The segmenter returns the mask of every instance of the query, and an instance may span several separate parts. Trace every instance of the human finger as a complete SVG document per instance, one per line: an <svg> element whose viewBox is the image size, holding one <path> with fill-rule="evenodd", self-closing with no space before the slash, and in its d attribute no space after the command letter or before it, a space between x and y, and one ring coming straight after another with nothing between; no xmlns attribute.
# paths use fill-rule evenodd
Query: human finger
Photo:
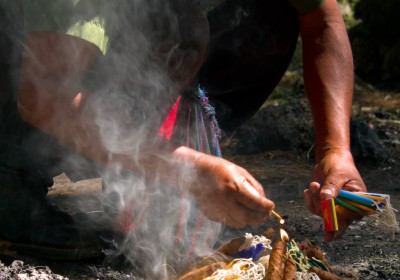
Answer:
<svg viewBox="0 0 400 280"><path fill-rule="evenodd" d="M335 209L338 221L338 226L339 230L335 232L325 232L324 236L324 240L328 242L333 240L340 239L346 231L349 226L355 220L360 220L364 216L340 205L336 205Z"/></svg>
<svg viewBox="0 0 400 280"><path fill-rule="evenodd" d="M262 212L258 211L254 211L245 207L242 205L238 205L235 209L235 211L231 212L231 217L234 217L237 221L241 221L247 225L254 225L259 224L265 222L270 215L271 215L271 211L264 211Z"/></svg>
<svg viewBox="0 0 400 280"><path fill-rule="evenodd" d="M306 189L305 191L304 189L303 196L306 207L310 210L309 211L312 213L316 215L320 215L320 208L315 205L312 192L310 189Z"/></svg>
<svg viewBox="0 0 400 280"><path fill-rule="evenodd" d="M245 207L252 210L261 212L265 214L268 211L272 210L274 206L273 202L265 197L263 192L262 195L254 185L250 184L246 178L238 187L238 191L234 194L237 201Z"/></svg>
<svg viewBox="0 0 400 280"><path fill-rule="evenodd" d="M261 196L265 197L266 195L266 194L263 187L254 177L249 174L247 175L249 176L245 176L246 180Z"/></svg>
<svg viewBox="0 0 400 280"><path fill-rule="evenodd" d="M326 177L326 178L321 188L321 196L320 194L321 199L328 199L337 197L342 189L345 189L349 191L362 191L367 189L362 179L358 179L351 176L345 175L331 174Z"/></svg>
<svg viewBox="0 0 400 280"><path fill-rule="evenodd" d="M314 193L318 192L321 186L320 183L316 182L317 181L312 181L309 185L309 189Z"/></svg>
<svg viewBox="0 0 400 280"><path fill-rule="evenodd" d="M204 215L210 219L219 222L226 224L228 226L235 228L242 228L248 225L253 224L258 224L263 222L269 217L268 213L264 212L254 211L247 208L239 203L235 202L233 203L228 203L229 205L224 204L221 208L207 207L201 209Z"/></svg>
<svg viewBox="0 0 400 280"><path fill-rule="evenodd" d="M307 207L313 214L320 215L320 200L319 195L320 187L320 183L319 183L315 181L311 181L309 185L308 190L307 188L303 194L303 196L304 200Z"/></svg>
<svg viewBox="0 0 400 280"><path fill-rule="evenodd" d="M335 175L328 175L325 179L321 187L320 196L320 200L325 200L337 197L339 193L346 181L342 180L341 176Z"/></svg>

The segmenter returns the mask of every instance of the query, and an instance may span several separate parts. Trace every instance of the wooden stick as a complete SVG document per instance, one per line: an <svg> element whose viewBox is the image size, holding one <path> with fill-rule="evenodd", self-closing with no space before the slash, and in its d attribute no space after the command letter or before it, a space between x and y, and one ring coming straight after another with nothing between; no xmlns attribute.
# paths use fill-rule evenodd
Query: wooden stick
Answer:
<svg viewBox="0 0 400 280"><path fill-rule="evenodd" d="M284 224L285 220L277 213L273 210L272 209L271 213L278 218L281 224Z"/></svg>

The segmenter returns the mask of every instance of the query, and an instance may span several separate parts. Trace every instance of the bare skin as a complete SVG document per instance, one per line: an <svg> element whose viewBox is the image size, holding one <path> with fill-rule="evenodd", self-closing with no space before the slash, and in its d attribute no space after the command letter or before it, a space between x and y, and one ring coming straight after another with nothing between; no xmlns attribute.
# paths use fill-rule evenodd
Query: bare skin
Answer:
<svg viewBox="0 0 400 280"><path fill-rule="evenodd" d="M209 218L213 220L222 222L232 227L241 228L251 224L258 224L266 220L271 214L274 204L271 200L267 199L262 186L247 170L233 163L218 157L206 155L183 146L175 150L174 154L185 159L194 161L199 174L198 178L191 183L190 189L199 205L200 210Z"/></svg>
<svg viewBox="0 0 400 280"><path fill-rule="evenodd" d="M111 153L103 146L99 132L94 120L94 113L91 106L86 106L90 95L81 84L86 70L100 52L92 45L83 40L60 34L50 33L39 33L30 35L26 43L27 50L24 55L23 69L21 77L21 85L18 103L21 115L24 120L59 140L63 144L73 149L88 159L107 165L120 164L127 170L134 172L149 174L160 174L162 180L172 185L176 185L188 189L193 195L203 213L211 220L222 222L230 226L239 228L247 225L260 223L266 220L274 206L273 202L267 199L260 183L244 169L222 158L204 154L183 146L179 147L165 140L155 141L151 143L145 142L135 160L130 156L120 153ZM180 171L182 165L191 165L195 173L185 182L186 186L181 186L183 182L178 182L176 178L181 178ZM195 61L193 67L194 74L201 65L200 61ZM207 53L201 53L198 59L203 59ZM207 49L204 45L201 49Z"/></svg>
<svg viewBox="0 0 400 280"><path fill-rule="evenodd" d="M350 120L353 90L353 62L351 50L342 16L335 0L326 0L319 8L306 15L300 16L300 30L303 41L304 63L304 77L306 90L313 114L315 135L316 162L309 188L304 191L304 197L306 205L312 213L321 216L320 200L336 197L342 188L351 191L366 191L366 187L354 163L350 149ZM338 232L325 232L324 237L327 242L340 237L352 221L361 218L347 210L344 215L338 217L342 229Z"/></svg>
<svg viewBox="0 0 400 280"><path fill-rule="evenodd" d="M25 121L37 127L87 158L105 165L120 164L127 170L140 173L144 167L147 174L161 170L162 180L180 185L175 179L180 177L177 165L189 163L196 170L195 175L185 181L186 186L196 199L200 209L208 218L238 228L263 222L270 216L274 203L267 198L260 183L244 169L226 160L201 153L189 148L161 142L142 147L140 154L135 161L123 154L110 154L100 140L98 128L95 124L90 106L85 106L89 93L81 86L82 78L85 74L84 64L90 65L100 52L82 40L75 40L73 48L69 48L63 38L55 38L47 35L27 43L29 51L25 53L24 66L31 71L23 71L19 104L21 115ZM349 121L351 111L353 76L353 67L350 47L341 15L335 0L326 0L323 5L309 14L300 16L300 23L304 54L304 75L307 92L313 114L316 134L316 162L309 188L304 191L305 202L311 212L321 216L320 200L336 197L342 188L354 191L367 190L355 166L350 152ZM207 41L198 46L199 54L197 60L193 62L193 72L188 74L188 79L180 84L187 84L196 73L206 57ZM339 237L350 223L357 217L349 212L338 218L343 230L339 233L325 233L325 240L329 241ZM38 68L34 60L47 58L48 69ZM63 81L63 75L72 79L61 87L58 82ZM36 79L39 72L44 71L41 80ZM57 52L53 61L49 53ZM35 41L44 43L35 46ZM77 48L85 51L76 52Z"/></svg>

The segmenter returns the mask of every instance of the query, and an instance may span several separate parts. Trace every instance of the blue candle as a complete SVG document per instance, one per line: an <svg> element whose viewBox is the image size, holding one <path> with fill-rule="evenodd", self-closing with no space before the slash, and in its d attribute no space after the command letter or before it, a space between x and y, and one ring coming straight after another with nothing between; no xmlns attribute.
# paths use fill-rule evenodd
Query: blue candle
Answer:
<svg viewBox="0 0 400 280"><path fill-rule="evenodd" d="M351 192L343 190L341 190L338 197L341 198L345 198L368 206L371 206L375 204L375 201L369 198L364 197L359 195L357 195Z"/></svg>

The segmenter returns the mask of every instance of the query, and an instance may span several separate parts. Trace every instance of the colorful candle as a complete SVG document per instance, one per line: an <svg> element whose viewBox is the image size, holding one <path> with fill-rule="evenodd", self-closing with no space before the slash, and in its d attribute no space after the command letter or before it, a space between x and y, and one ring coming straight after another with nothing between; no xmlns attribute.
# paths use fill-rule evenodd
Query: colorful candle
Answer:
<svg viewBox="0 0 400 280"><path fill-rule="evenodd" d="M335 200L333 199L329 199L327 200L323 200L320 202L324 224L324 227L325 231L338 231L338 223L336 213L335 204Z"/></svg>
<svg viewBox="0 0 400 280"><path fill-rule="evenodd" d="M375 204L375 201L369 198L358 195L348 191L342 190L341 190L338 197L341 198L349 199L349 200L357 202L364 205L370 206Z"/></svg>

